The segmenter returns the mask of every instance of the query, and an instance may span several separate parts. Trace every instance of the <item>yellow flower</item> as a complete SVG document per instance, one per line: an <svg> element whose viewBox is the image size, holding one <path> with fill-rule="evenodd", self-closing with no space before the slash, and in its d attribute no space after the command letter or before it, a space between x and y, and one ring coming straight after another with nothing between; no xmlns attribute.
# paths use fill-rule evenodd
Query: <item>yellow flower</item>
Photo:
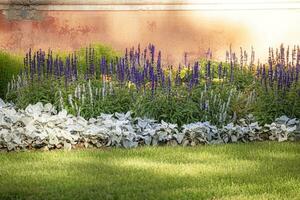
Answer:
<svg viewBox="0 0 300 200"><path fill-rule="evenodd" d="M129 89L134 88L135 84L130 81L128 81L128 87Z"/></svg>
<svg viewBox="0 0 300 200"><path fill-rule="evenodd" d="M188 73L188 69L187 68L183 68L180 72L180 78L183 79L186 75Z"/></svg>

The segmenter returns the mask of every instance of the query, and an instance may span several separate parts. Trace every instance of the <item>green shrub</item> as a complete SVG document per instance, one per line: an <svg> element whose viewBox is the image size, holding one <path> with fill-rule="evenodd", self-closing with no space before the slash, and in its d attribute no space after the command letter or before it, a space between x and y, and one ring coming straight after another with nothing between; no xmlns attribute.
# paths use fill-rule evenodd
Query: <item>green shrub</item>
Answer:
<svg viewBox="0 0 300 200"><path fill-rule="evenodd" d="M7 89L7 84L11 79L14 76L12 75L16 75L21 71L19 70L23 67L22 64L22 58L19 56L7 53L7 52L0 51L0 98L5 98L5 96Z"/></svg>
<svg viewBox="0 0 300 200"><path fill-rule="evenodd" d="M258 120L262 123L269 123L278 117L282 115L286 115L292 117L300 118L300 98L299 94L300 88L299 82L297 85L293 85L289 90L277 90L276 87L267 89L264 87L257 87L258 94L257 99L254 106L254 113Z"/></svg>

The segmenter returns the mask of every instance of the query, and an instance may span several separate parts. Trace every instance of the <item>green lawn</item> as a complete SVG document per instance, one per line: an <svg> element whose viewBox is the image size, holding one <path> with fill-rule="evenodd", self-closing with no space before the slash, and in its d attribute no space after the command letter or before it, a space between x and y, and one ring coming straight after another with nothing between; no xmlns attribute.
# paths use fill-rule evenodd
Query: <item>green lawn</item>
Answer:
<svg viewBox="0 0 300 200"><path fill-rule="evenodd" d="M300 143L278 143L264 142L262 143L238 144L211 146L203 146L186 148L178 147L145 147L129 150L121 149L73 150L69 152L60 151L40 152L0 153L0 199L127 199L256 199L300 199Z"/></svg>

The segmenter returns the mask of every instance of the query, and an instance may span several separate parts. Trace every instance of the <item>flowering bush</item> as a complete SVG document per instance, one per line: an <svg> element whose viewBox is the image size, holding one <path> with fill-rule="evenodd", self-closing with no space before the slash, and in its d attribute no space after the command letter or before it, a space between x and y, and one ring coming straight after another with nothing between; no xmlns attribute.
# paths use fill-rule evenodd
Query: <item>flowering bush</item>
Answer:
<svg viewBox="0 0 300 200"><path fill-rule="evenodd" d="M147 117L162 120L180 125L197 121L209 121L218 126L237 121L250 113L254 114L258 119L260 123L267 123L284 114L290 117L300 118L300 83L299 79L300 65L300 49L295 47L290 59L289 53L282 45L274 58L272 49L271 51L268 65L254 64L254 51L251 52L250 61L248 61L248 55L245 51L241 51L240 61L232 50L226 53L226 62L216 62L211 60L211 52L207 52L208 57L192 64L187 62L186 56L184 65L175 66L163 66L162 53L156 50L154 45L150 44L142 51L139 45L137 49L126 49L124 56L112 56L100 54L92 46L64 57L55 56L49 49L48 53L41 50L34 52L30 49L24 59L24 70L8 84L6 100L14 101L19 108L25 108L29 103L33 104L37 102L50 103L61 109L67 109L70 113L88 118L94 117L104 113L109 113L133 111L135 117Z"/></svg>

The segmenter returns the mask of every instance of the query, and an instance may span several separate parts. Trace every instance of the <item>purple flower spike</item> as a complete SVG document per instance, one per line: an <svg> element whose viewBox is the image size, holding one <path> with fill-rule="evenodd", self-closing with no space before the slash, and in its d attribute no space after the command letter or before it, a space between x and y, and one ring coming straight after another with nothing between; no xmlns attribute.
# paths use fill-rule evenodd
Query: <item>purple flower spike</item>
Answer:
<svg viewBox="0 0 300 200"><path fill-rule="evenodd" d="M61 59L60 57L59 60L59 77L61 77L63 75L64 71L64 65L62 60Z"/></svg>
<svg viewBox="0 0 300 200"><path fill-rule="evenodd" d="M149 44L149 48L151 57L151 63L154 64L155 48L155 46L151 44Z"/></svg>
<svg viewBox="0 0 300 200"><path fill-rule="evenodd" d="M193 80L194 78L193 82L195 83L196 86L199 82L199 63L197 62L195 62L193 73Z"/></svg>
<svg viewBox="0 0 300 200"><path fill-rule="evenodd" d="M140 56L141 52L140 48L140 44L138 44L137 57L138 65L140 65Z"/></svg>
<svg viewBox="0 0 300 200"><path fill-rule="evenodd" d="M295 78L296 84L299 80L300 66L299 64L298 64L296 67L296 73Z"/></svg>

